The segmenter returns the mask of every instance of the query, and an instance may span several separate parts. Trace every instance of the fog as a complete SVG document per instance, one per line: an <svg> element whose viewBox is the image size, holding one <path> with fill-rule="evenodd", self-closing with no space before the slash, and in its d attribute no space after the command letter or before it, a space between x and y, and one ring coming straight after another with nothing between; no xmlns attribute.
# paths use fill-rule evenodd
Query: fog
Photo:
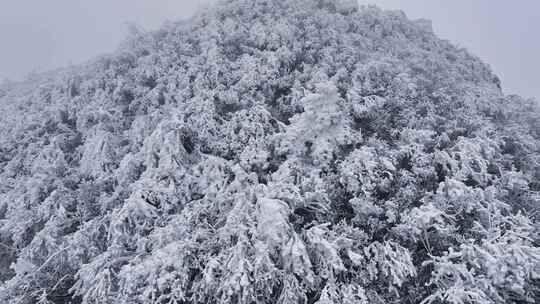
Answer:
<svg viewBox="0 0 540 304"><path fill-rule="evenodd" d="M170 0L51 0L44 1L28 0L0 0L0 78L20 79L29 73L80 63L102 54L114 51L126 34L128 23L134 23L146 29L155 29L167 20L175 20L188 17L206 1ZM516 93L527 97L540 96L540 77L536 76L540 68L540 40L537 33L540 28L540 2L536 0L504 1L500 0L390 0L368 1L360 0L362 4L372 3L388 9L401 9L411 18L426 18L432 20L436 32L439 36L467 49L491 65L496 74L501 77L505 93Z"/></svg>

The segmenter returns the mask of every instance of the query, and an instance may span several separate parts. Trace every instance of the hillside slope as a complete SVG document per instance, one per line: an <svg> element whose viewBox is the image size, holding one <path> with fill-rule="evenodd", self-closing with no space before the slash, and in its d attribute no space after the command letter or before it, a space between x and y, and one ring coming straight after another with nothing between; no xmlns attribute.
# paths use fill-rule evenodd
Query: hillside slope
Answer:
<svg viewBox="0 0 540 304"><path fill-rule="evenodd" d="M536 102L502 94L498 79L481 60L435 36L425 21L409 21L403 13L358 6L351 0L225 0L188 20L169 24L154 32L134 31L117 52L81 66L39 76L22 83L3 84L0 93L0 303L284 303L532 303L540 298L540 107Z"/></svg>

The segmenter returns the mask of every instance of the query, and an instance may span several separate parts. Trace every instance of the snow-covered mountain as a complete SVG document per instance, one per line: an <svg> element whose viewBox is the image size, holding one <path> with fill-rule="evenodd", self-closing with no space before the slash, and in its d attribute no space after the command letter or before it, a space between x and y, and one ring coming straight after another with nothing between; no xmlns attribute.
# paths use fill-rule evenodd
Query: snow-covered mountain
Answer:
<svg viewBox="0 0 540 304"><path fill-rule="evenodd" d="M117 52L81 66L39 75L20 83L6 83L0 87L0 303L228 303L251 304L274 303L454 303L532 303L540 298L540 106L534 101L502 94L498 78L477 58L434 35L428 21L409 21L403 13L359 6L352 0L224 0L189 20L167 25L155 32L134 31Z"/></svg>

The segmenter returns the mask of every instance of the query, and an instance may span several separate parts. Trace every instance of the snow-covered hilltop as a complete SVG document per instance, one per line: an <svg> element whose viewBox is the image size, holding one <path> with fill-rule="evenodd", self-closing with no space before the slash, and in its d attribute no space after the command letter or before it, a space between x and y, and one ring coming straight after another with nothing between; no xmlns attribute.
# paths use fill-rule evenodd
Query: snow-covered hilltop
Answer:
<svg viewBox="0 0 540 304"><path fill-rule="evenodd" d="M477 58L436 37L425 20L411 22L402 13L357 6L349 0L226 0L186 21L167 25L151 34L135 30L117 53L69 70L53 72L21 83L3 84L0 93L0 303L190 303L289 304L366 303L532 303L540 298L540 110L537 103L501 93L498 78Z"/></svg>

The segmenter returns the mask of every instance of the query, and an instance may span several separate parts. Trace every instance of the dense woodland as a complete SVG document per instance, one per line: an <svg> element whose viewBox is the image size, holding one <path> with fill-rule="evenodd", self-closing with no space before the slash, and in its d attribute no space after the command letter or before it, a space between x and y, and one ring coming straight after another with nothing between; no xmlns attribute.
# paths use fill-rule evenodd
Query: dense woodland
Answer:
<svg viewBox="0 0 540 304"><path fill-rule="evenodd" d="M0 303L240 304L382 304L386 303L465 304L535 303L540 301L540 103L502 94L500 81L480 59L435 36L427 20L410 21L402 12L357 6L354 0L224 0L187 20L167 24L152 33L133 27L130 35L114 54L103 56L87 64L33 76L22 82L5 82L0 89Z"/></svg>

